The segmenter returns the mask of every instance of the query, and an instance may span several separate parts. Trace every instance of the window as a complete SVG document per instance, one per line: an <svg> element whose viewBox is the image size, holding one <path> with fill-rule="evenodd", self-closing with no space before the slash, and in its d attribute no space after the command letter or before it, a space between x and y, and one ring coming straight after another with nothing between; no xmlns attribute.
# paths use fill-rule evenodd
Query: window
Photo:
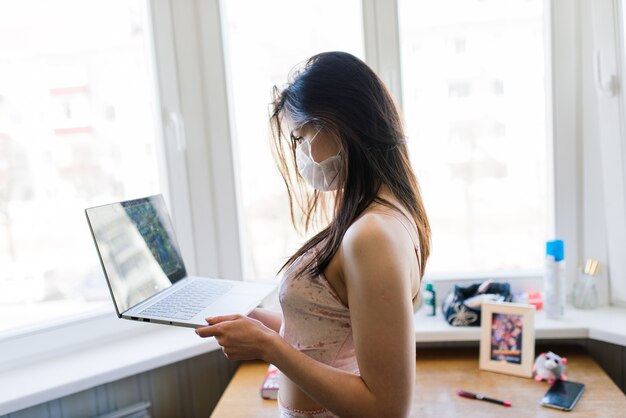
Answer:
<svg viewBox="0 0 626 418"><path fill-rule="evenodd" d="M156 151L156 96L150 48L151 43L146 2L141 0L91 1L64 0L60 1L31 0L27 1L0 1L0 267L0 332L38 322L71 316L103 306L110 307L110 299L83 212L86 207L156 193L161 190Z"/></svg>
<svg viewBox="0 0 626 418"><path fill-rule="evenodd" d="M548 129L546 125L546 92L544 50L543 0L480 1L450 0L436 2L400 0L398 6L404 113L412 161L421 186L433 233L433 248L427 274L523 270L541 268L548 223L547 171Z"/></svg>
<svg viewBox="0 0 626 418"><path fill-rule="evenodd" d="M626 14L623 1L613 2L594 2L587 5L585 11L590 23L590 40L583 52L583 62L588 69L583 80L587 88L583 103L592 110L584 114L584 124L588 126L584 140L584 153L586 190L584 206L585 222L585 253L593 258L597 258L605 268L599 275L602 280L597 280L601 296L605 288L612 304L626 306L626 260L623 255L626 242L626 104L623 87L626 76Z"/></svg>
<svg viewBox="0 0 626 418"><path fill-rule="evenodd" d="M245 279L273 277L289 255L303 242L304 238L298 235L291 224L286 190L271 154L268 125L269 121L268 106L271 100L271 87L285 85L289 72L296 64L317 53L330 50L344 50L364 59L361 3L356 0L338 2L331 0L308 2L297 2L282 0L260 2L253 0L230 0L222 2L226 60L228 68L233 129L236 146L235 157L240 183L240 206L244 253Z"/></svg>

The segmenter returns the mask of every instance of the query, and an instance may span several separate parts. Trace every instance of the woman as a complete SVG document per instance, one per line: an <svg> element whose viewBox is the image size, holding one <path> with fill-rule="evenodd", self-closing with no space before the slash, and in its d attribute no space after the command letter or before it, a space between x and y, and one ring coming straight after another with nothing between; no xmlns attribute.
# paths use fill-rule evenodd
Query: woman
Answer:
<svg viewBox="0 0 626 418"><path fill-rule="evenodd" d="M330 212L330 220L325 228L296 251L284 265L279 294L283 315L257 308L247 317L237 315L207 318L208 326L196 330L201 337L215 336L230 360L262 359L277 366L281 372L279 403L282 417L404 417L410 414L415 376L414 306L430 247L430 231L417 182L411 168L400 117L394 102L382 82L368 66L356 57L342 52L329 52L313 56L282 91L276 90L271 119L274 134L275 156L289 193L293 222L295 201L300 205L307 229L321 214ZM302 191L303 179L315 189L308 194Z"/></svg>

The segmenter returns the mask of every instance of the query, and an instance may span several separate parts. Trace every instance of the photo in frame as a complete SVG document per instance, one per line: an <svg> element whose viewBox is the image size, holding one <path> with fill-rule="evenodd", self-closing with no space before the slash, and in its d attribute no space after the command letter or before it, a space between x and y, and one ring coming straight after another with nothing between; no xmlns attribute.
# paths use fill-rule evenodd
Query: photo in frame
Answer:
<svg viewBox="0 0 626 418"><path fill-rule="evenodd" d="M532 378L532 367L534 362L535 346L534 319L535 307L527 304L484 302L481 309L481 331L479 369Z"/></svg>

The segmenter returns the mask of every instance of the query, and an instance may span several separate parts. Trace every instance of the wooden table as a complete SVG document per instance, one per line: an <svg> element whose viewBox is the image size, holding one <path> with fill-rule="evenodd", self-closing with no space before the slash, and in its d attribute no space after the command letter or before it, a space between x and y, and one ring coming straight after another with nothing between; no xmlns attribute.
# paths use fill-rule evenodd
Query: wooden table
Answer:
<svg viewBox="0 0 626 418"><path fill-rule="evenodd" d="M417 372L416 387L411 417L462 417L513 417L526 418L531 417L584 418L626 418L626 397L589 355L576 347L567 347L567 352L555 351L568 357L567 374L570 380L585 383L586 389L574 410L568 413L540 406L539 402L549 386L547 382L537 382L529 379L478 370L478 350L473 348L433 349L418 349L416 367ZM279 417L276 401L262 400L259 390L267 365L261 362L246 362L241 365L212 414L212 418L244 418ZM456 395L458 388L511 402L513 406L509 408L487 402L462 398Z"/></svg>

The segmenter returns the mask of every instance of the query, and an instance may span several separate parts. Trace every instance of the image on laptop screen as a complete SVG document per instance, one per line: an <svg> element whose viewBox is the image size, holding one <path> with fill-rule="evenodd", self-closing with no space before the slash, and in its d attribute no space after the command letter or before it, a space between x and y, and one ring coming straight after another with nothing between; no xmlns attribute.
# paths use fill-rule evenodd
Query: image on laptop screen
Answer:
<svg viewBox="0 0 626 418"><path fill-rule="evenodd" d="M127 214L139 232L155 259L159 264L163 272L174 282L185 276L186 272L174 236L174 232L169 221L169 216L163 204L162 199L155 197L123 202L122 204Z"/></svg>
<svg viewBox="0 0 626 418"><path fill-rule="evenodd" d="M119 314L171 285L187 275L162 196L149 197L87 209L87 214L103 267Z"/></svg>

